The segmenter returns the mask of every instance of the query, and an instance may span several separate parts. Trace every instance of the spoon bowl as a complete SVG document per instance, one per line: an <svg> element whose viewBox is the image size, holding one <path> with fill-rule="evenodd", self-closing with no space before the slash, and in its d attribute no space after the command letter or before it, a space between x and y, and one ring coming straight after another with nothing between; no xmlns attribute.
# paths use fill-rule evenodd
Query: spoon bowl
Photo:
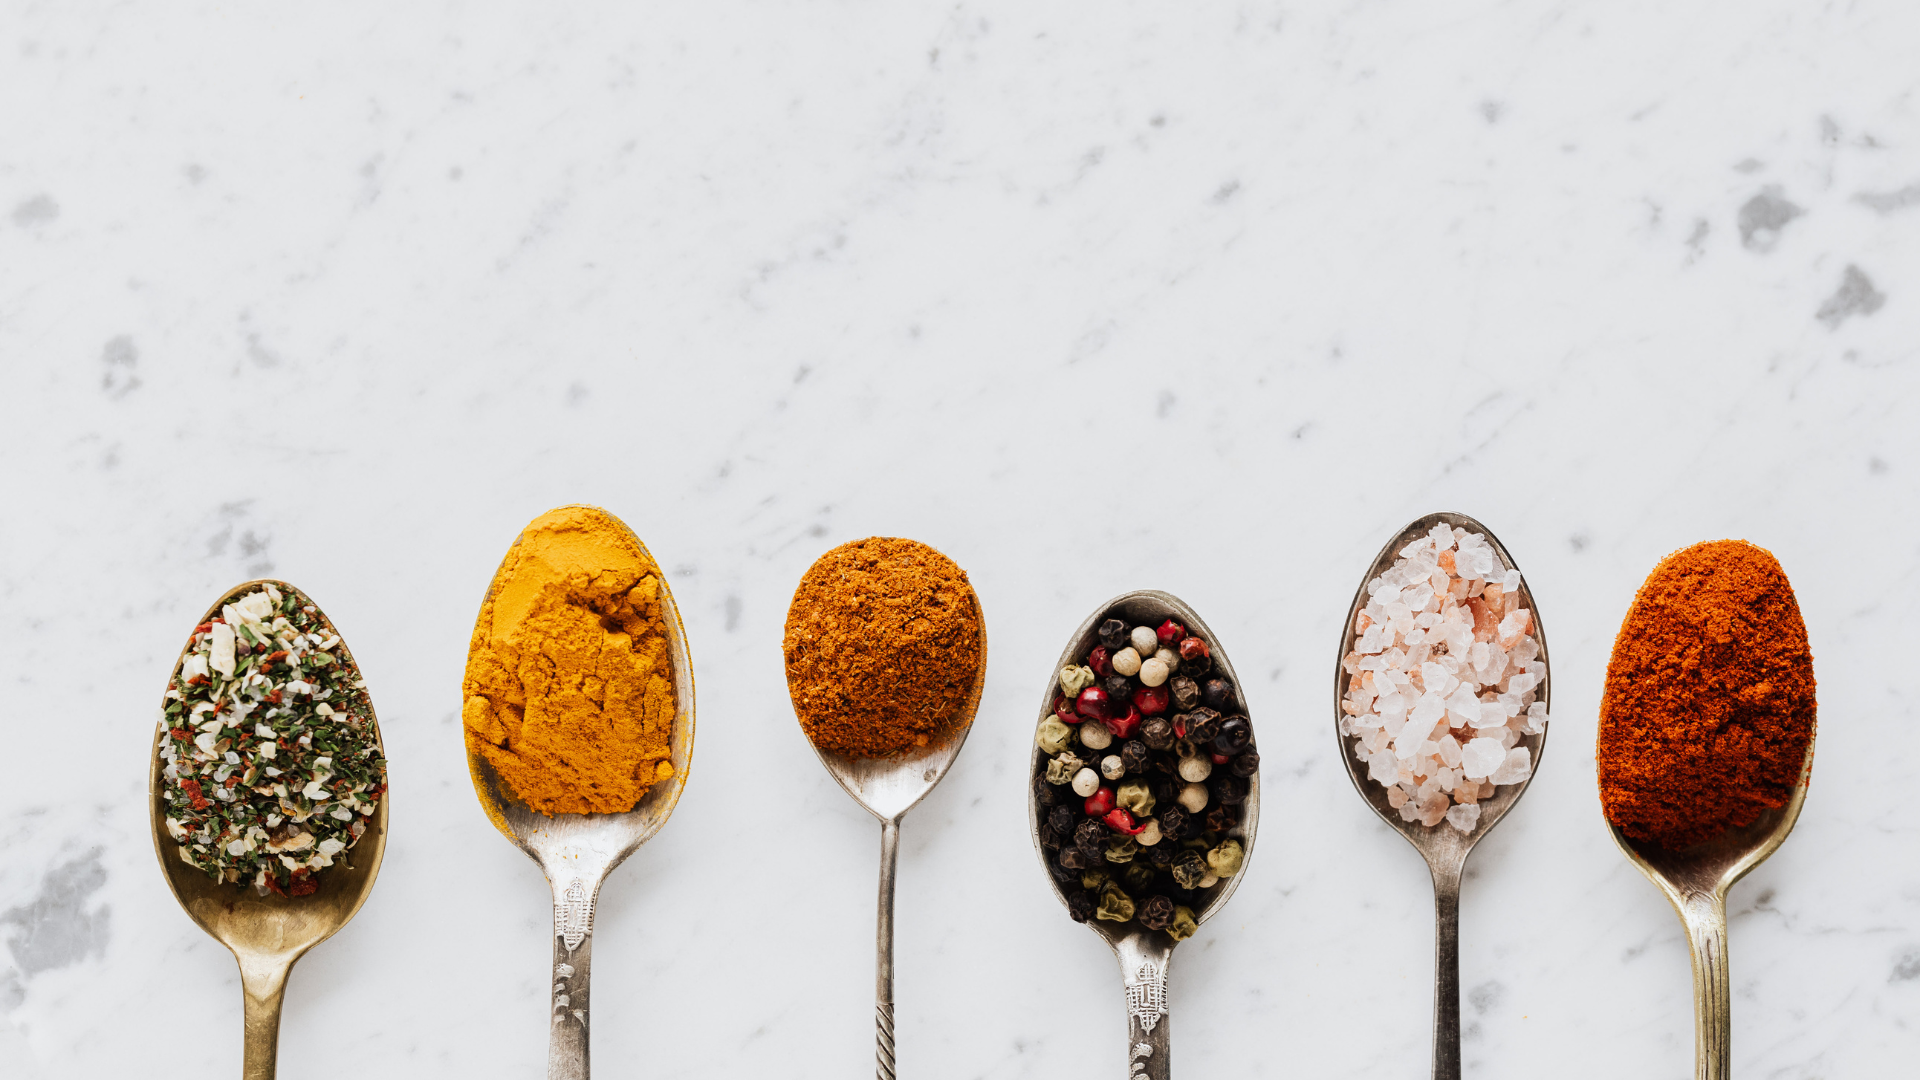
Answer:
<svg viewBox="0 0 1920 1080"><path fill-rule="evenodd" d="M1171 954L1176 945L1164 932L1092 918L1084 924L1109 945L1121 965L1128 1006L1128 1076L1149 1080L1166 1080L1170 1075L1170 1004L1166 988ZM1168 592L1138 589L1121 595L1096 608L1073 634L1051 673L1082 662L1097 642L1097 627L1107 618L1120 618L1134 626L1156 626L1170 617L1210 643L1214 669L1234 684L1242 710L1247 706L1244 689L1220 639L1188 604ZM1246 861L1251 859L1258 824L1261 783L1258 771L1249 779L1239 836L1244 853L1241 871L1211 887L1203 903L1193 911L1196 922L1202 924L1223 908L1246 874ZM1029 820L1031 840L1044 868L1050 859L1040 837L1044 814L1029 782ZM1041 719L1050 714L1058 688L1057 675L1051 674L1041 702ZM1031 751L1028 777L1038 776L1048 755L1036 745ZM1069 899L1049 871L1046 881L1064 908Z"/></svg>
<svg viewBox="0 0 1920 1080"><path fill-rule="evenodd" d="M1726 1080L1730 1075L1731 1008L1727 946L1726 899L1731 886L1779 849L1795 825L1806 797L1814 754L1813 740L1809 740L1799 778L1787 805L1765 811L1749 826L1731 829L1709 841L1675 850L1628 837L1609 822L1610 834L1626 856L1671 901L1688 935L1693 976L1696 1029L1696 1080Z"/></svg>
<svg viewBox="0 0 1920 1080"><path fill-rule="evenodd" d="M969 734L984 687L988 650L984 611L974 594L980 629L978 666L968 694L947 732L915 750L884 758L858 758L809 743L829 774L856 802L879 820L882 828L876 939L876 1058L878 1080L896 1080L893 983L893 931L900 822L904 815L930 793L950 770Z"/></svg>
<svg viewBox="0 0 1920 1080"><path fill-rule="evenodd" d="M590 1075L589 1036L593 920L599 891L610 872L665 826L683 792L689 772L694 736L694 681L684 628L664 574L660 574L658 596L674 676L676 709L668 745L674 775L653 785L630 811L610 814L562 813L549 817L518 800L484 756L468 751L468 764L480 804L498 830L537 863L550 883L553 899L553 958L548 1077L552 1080L585 1080ZM640 539L613 515L607 514L649 563L655 562ZM501 574L512 564L512 552L502 561ZM498 573L488 595L501 585Z"/></svg>
<svg viewBox="0 0 1920 1080"><path fill-rule="evenodd" d="M387 836L389 791L383 793L362 837L317 878L318 891L305 896L257 895L251 887L216 881L178 857L178 843L167 833L161 751L167 725L157 724L150 755L149 792L150 820L156 855L175 900L198 926L233 953L241 972L244 1001L243 1076L248 1080L271 1080L277 1069L277 1042L286 981L294 964L308 951L343 928L366 902L382 863ZM303 596L307 594L278 579L255 579L227 591L198 621L204 623L218 615L225 603L268 584ZM369 702L374 738L384 757L378 724ZM188 653L184 647L169 678L169 687Z"/></svg>
<svg viewBox="0 0 1920 1080"><path fill-rule="evenodd" d="M1362 578L1346 620L1336 665L1335 730L1340 756L1357 791L1384 823L1407 839L1427 862L1436 892L1436 969L1433 1071L1434 1080L1456 1080L1460 1076L1458 934L1458 901L1463 867L1471 851L1514 806L1537 774L1546 732L1521 737L1514 745L1527 747L1535 768L1524 781L1499 787L1492 796L1479 802L1481 809L1473 830L1464 833L1445 821L1432 827L1403 819L1389 801L1387 788L1368 779L1366 763L1353 754L1353 737L1340 732L1341 706L1354 676L1348 674L1343 663L1356 644L1358 615L1368 602L1367 584L1392 567L1402 549L1441 523L1485 536L1504 569L1519 569L1515 560L1491 530L1465 514L1437 512L1413 520L1386 544ZM1531 634L1538 646L1538 660L1549 668L1539 687L1536 700L1549 703L1552 682L1549 650L1537 605L1523 574L1519 591L1520 605L1533 613Z"/></svg>

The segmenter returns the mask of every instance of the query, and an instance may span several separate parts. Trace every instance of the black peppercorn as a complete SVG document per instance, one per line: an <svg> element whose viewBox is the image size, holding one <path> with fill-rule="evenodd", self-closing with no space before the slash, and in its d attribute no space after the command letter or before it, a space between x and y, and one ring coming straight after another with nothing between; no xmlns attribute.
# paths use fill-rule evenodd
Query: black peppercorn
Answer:
<svg viewBox="0 0 1920 1080"><path fill-rule="evenodd" d="M1238 813L1236 807L1223 803L1216 803L1205 815L1205 826L1208 832L1223 833L1231 829L1238 821Z"/></svg>
<svg viewBox="0 0 1920 1080"><path fill-rule="evenodd" d="M1148 747L1155 750L1167 750L1172 747L1175 736L1173 724L1168 718L1156 716L1146 720L1142 725L1140 731L1140 739Z"/></svg>
<svg viewBox="0 0 1920 1080"><path fill-rule="evenodd" d="M1246 716L1231 716L1221 722L1220 729L1213 741L1216 752L1227 755L1237 754L1251 743L1252 733L1250 722Z"/></svg>
<svg viewBox="0 0 1920 1080"><path fill-rule="evenodd" d="M1137 739L1125 741L1119 752L1123 767L1127 773L1138 773L1144 770L1151 757L1151 751L1145 743Z"/></svg>
<svg viewBox="0 0 1920 1080"><path fill-rule="evenodd" d="M1228 805L1240 804L1245 798L1248 790L1248 782L1243 778L1228 774L1215 773L1210 784L1216 802Z"/></svg>
<svg viewBox="0 0 1920 1080"><path fill-rule="evenodd" d="M1154 895L1146 900L1137 913L1137 917L1141 924L1149 929L1162 930L1171 925L1174 917L1174 905L1171 899L1164 895Z"/></svg>
<svg viewBox="0 0 1920 1080"><path fill-rule="evenodd" d="M1120 874L1123 885L1130 893L1137 894L1149 888L1158 875L1158 871L1146 861L1137 858L1125 865Z"/></svg>
<svg viewBox="0 0 1920 1080"><path fill-rule="evenodd" d="M1111 833L1107 826L1095 819L1082 820L1074 834L1074 844L1088 860L1088 864L1096 866L1104 862L1108 839Z"/></svg>
<svg viewBox="0 0 1920 1080"><path fill-rule="evenodd" d="M1146 858L1148 863L1158 870L1164 870L1171 866L1174 855L1174 849L1172 843L1164 841L1146 849Z"/></svg>
<svg viewBox="0 0 1920 1080"><path fill-rule="evenodd" d="M1124 715L1130 702L1135 685L1127 676L1113 675L1102 680L1101 685L1107 694L1112 707L1118 715Z"/></svg>
<svg viewBox="0 0 1920 1080"><path fill-rule="evenodd" d="M1058 860L1059 865L1075 872L1086 869L1093 864L1079 847L1068 845L1061 848Z"/></svg>
<svg viewBox="0 0 1920 1080"><path fill-rule="evenodd" d="M1156 804L1164 806L1174 804L1180 785L1174 781L1171 774L1154 776L1149 779L1148 784L1149 793L1153 796Z"/></svg>
<svg viewBox="0 0 1920 1080"><path fill-rule="evenodd" d="M1057 806L1046 816L1046 828L1062 840L1072 836L1075 829L1077 816L1071 807Z"/></svg>
<svg viewBox="0 0 1920 1080"><path fill-rule="evenodd" d="M1210 655L1203 655L1189 659L1183 655L1180 667L1182 671L1195 678L1203 677L1213 670L1213 660Z"/></svg>
<svg viewBox="0 0 1920 1080"><path fill-rule="evenodd" d="M1198 895L1194 890L1181 888L1176 885L1169 894L1176 904L1192 908L1196 906Z"/></svg>
<svg viewBox="0 0 1920 1080"><path fill-rule="evenodd" d="M1177 884L1184 888L1193 889L1208 875L1209 871L1204 858L1200 852L1190 850L1182 853L1172 864L1171 872Z"/></svg>
<svg viewBox="0 0 1920 1080"><path fill-rule="evenodd" d="M1032 787L1036 802L1043 807L1051 807L1060 801L1060 789L1051 784L1047 783L1044 776L1035 776Z"/></svg>
<svg viewBox="0 0 1920 1080"><path fill-rule="evenodd" d="M1214 677L1206 680L1202 692L1202 699L1209 708L1217 710L1229 710L1235 703L1233 684L1223 677Z"/></svg>
<svg viewBox="0 0 1920 1080"><path fill-rule="evenodd" d="M1215 710L1205 707L1200 707L1176 718L1176 732L1184 731L1183 739L1196 743L1209 743L1218 732L1220 723L1220 716Z"/></svg>
<svg viewBox="0 0 1920 1080"><path fill-rule="evenodd" d="M1189 711L1200 703L1201 690L1197 682L1185 674L1172 678L1168 685L1173 708L1182 712Z"/></svg>
<svg viewBox="0 0 1920 1080"><path fill-rule="evenodd" d="M1049 873L1062 887L1077 883L1080 871L1062 865L1056 861L1048 864Z"/></svg>
<svg viewBox="0 0 1920 1080"><path fill-rule="evenodd" d="M1162 810L1156 819L1160 822L1162 836L1167 841L1177 841L1185 838L1190 823L1188 813L1182 808L1175 805Z"/></svg>
<svg viewBox="0 0 1920 1080"><path fill-rule="evenodd" d="M1039 832L1039 839L1043 848L1050 851L1056 851L1061 847L1062 839L1048 827L1043 825Z"/></svg>
<svg viewBox="0 0 1920 1080"><path fill-rule="evenodd" d="M1259 764L1259 755L1256 751L1249 749L1235 756L1230 764L1231 772L1236 776L1245 778L1253 776L1258 770Z"/></svg>
<svg viewBox="0 0 1920 1080"><path fill-rule="evenodd" d="M1097 636L1101 644L1110 650L1117 651L1127 645L1130 632L1130 625L1121 619L1112 618L1102 622L1097 631Z"/></svg>
<svg viewBox="0 0 1920 1080"><path fill-rule="evenodd" d="M1085 923L1094 915L1097 905L1095 900L1091 894L1085 891L1078 891L1068 896L1068 913L1075 922Z"/></svg>

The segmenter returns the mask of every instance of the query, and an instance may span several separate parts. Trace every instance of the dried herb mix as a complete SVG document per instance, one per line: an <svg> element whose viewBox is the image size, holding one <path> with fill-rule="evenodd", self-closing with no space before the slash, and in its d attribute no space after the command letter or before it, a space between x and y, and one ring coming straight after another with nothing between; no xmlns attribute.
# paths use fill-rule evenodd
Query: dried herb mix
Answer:
<svg viewBox="0 0 1920 1080"><path fill-rule="evenodd" d="M979 604L964 571L934 548L908 539L875 537L844 544L822 555L805 573L790 604L784 639L785 668L792 701L804 733L818 748L863 758L884 757L925 747L963 722L962 710L972 695L984 654Z"/></svg>
<svg viewBox="0 0 1920 1080"><path fill-rule="evenodd" d="M1710 840L1727 830L1752 824L1766 810L1784 806L1791 798L1815 731L1815 681L1806 630L1793 590L1778 562L1768 551L1743 541L1725 540L1694 545L1663 559L1642 585L1621 627L1608 665L1597 747L1598 776L1606 818L1630 837L1672 849Z"/></svg>
<svg viewBox="0 0 1920 1080"><path fill-rule="evenodd" d="M1169 618L1155 626L1135 626L1111 616L1102 622L1084 664L1065 667L1057 675L1058 692L1035 734L1041 754L1032 789L1042 817L1040 835L1049 870L1066 896L1072 919L1133 922L1181 941L1197 930L1196 910L1214 888L1240 871L1245 855L1244 804L1260 763L1252 730L1231 680L1213 669L1212 643Z"/></svg>
<svg viewBox="0 0 1920 1080"><path fill-rule="evenodd" d="M167 730L160 747L166 827L183 860L217 879L295 897L317 891L317 875L361 838L386 788L386 769L363 679L336 631L303 594L282 582L236 592L213 618L196 627L165 696L161 719Z"/></svg>

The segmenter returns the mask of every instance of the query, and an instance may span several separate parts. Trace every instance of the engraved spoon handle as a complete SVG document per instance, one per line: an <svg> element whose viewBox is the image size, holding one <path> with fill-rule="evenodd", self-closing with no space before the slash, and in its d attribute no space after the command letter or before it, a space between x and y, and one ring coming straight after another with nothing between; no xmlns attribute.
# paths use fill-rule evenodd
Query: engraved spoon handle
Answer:
<svg viewBox="0 0 1920 1080"><path fill-rule="evenodd" d="M1677 906L1689 939L1693 977L1696 1030L1696 1080L1727 1080L1730 1075L1730 1002L1725 893L1689 893Z"/></svg>
<svg viewBox="0 0 1920 1080"><path fill-rule="evenodd" d="M554 894L553 966L550 999L550 1038L548 1080L589 1080L590 967L593 942L591 926L600 883L563 873L550 878Z"/></svg>
<svg viewBox="0 0 1920 1080"><path fill-rule="evenodd" d="M1170 1080L1170 999L1167 991L1171 946L1157 941L1160 935L1141 931L1112 943L1121 967L1127 1011L1127 1036L1126 1077L1130 1080Z"/></svg>
<svg viewBox="0 0 1920 1080"><path fill-rule="evenodd" d="M243 1080L274 1080L277 1068L277 1045L286 981L294 961L283 956L246 956L239 958L244 1000Z"/></svg>
<svg viewBox="0 0 1920 1080"><path fill-rule="evenodd" d="M1436 1080L1460 1080L1462 1071L1460 1043L1458 913L1462 867L1455 865L1447 868L1435 867L1432 872L1435 890L1436 920L1435 940L1436 944L1434 1017L1432 1077Z"/></svg>
<svg viewBox="0 0 1920 1080"><path fill-rule="evenodd" d="M900 823L898 817L882 821L881 852L878 893L876 991L876 1048L878 1080L895 1080L894 1010L893 997L893 957L895 886Z"/></svg>

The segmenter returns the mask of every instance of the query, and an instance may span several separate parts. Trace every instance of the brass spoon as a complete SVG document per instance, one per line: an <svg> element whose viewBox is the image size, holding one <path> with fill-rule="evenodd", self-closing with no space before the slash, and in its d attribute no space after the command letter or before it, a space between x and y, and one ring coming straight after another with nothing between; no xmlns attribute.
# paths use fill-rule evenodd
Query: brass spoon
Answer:
<svg viewBox="0 0 1920 1080"><path fill-rule="evenodd" d="M1633 839L1609 822L1609 832L1630 861L1667 896L1681 919L1689 940L1693 976L1697 1080L1728 1080L1730 1072L1731 1007L1727 951L1726 898L1731 886L1775 852L1793 829L1804 803L1814 755L1813 740L1809 740L1800 777L1786 806L1766 811L1750 826L1730 830L1712 840L1675 851Z"/></svg>
<svg viewBox="0 0 1920 1080"><path fill-rule="evenodd" d="M945 777L965 743L982 694L987 661L987 645L984 612L974 597L980 621L979 665L969 693L946 736L912 752L889 758L858 758L813 746L825 769L855 801L880 820L882 830L878 898L876 984L876 1055L878 1080L895 1080L893 969L893 932L897 855L901 819Z"/></svg>
<svg viewBox="0 0 1920 1080"><path fill-rule="evenodd" d="M1177 943L1162 931L1092 919L1085 924L1112 948L1121 966L1127 1005L1128 1077L1140 1080L1170 1080L1170 1003L1166 989L1171 954ZM1243 710L1246 706L1243 688L1220 640L1190 606L1171 594L1151 589L1124 593L1096 609L1075 632L1052 671L1041 703L1041 718L1050 715L1058 690L1057 673L1062 667L1081 664L1096 643L1097 626L1108 617L1118 617L1135 626L1156 626L1170 617L1210 642L1214 669L1232 682ZM1239 832L1244 853L1241 871L1216 885L1194 915L1201 925L1224 906L1246 873L1246 861L1251 859L1259 815L1260 779L1257 772L1249 780ZM1050 857L1041 842L1042 811L1029 783L1029 820L1032 843L1045 868ZM1040 774L1046 754L1035 745L1029 763L1029 777ZM1068 899L1049 871L1047 881L1064 907Z"/></svg>
<svg viewBox="0 0 1920 1080"><path fill-rule="evenodd" d="M694 683L684 630L664 574L660 574L658 596L671 655L677 706L669 745L673 776L652 786L633 809L619 814L560 814L550 818L514 798L489 761L469 752L468 761L478 799L498 830L536 862L549 881L553 898L553 961L548 1080L587 1080L589 1074L590 974L593 920L599 890L610 872L660 830L673 812L688 777L694 734ZM644 544L612 514L603 517L621 528L648 561L653 561ZM511 550L499 573L511 566ZM498 572L488 595L500 584Z"/></svg>
<svg viewBox="0 0 1920 1080"><path fill-rule="evenodd" d="M1507 550L1486 526L1463 514L1442 512L1425 515L1408 524L1386 545L1362 579L1346 620L1336 667L1335 729L1341 757L1359 794L1389 827L1404 835L1428 863L1436 894L1436 963L1432 1076L1437 1080L1458 1080L1461 1074L1459 1004L1458 907L1463 866L1472 849L1512 808L1537 774L1546 733L1526 736L1516 744L1528 747L1535 768L1526 781L1511 786L1501 785L1490 798L1480 801L1481 810L1474 830L1464 834L1445 821L1433 827L1403 820L1389 802L1386 788L1367 779L1365 764L1353 755L1353 737L1339 733L1340 704L1350 685L1343 661L1355 644L1357 616L1367 602L1366 584L1393 566L1400 550L1441 523L1484 535L1505 569L1519 569ZM1548 648L1537 605L1523 575L1520 588L1520 605L1534 613L1531 633L1538 645L1538 659L1549 668L1538 689L1537 701L1549 702L1551 671Z"/></svg>
<svg viewBox="0 0 1920 1080"><path fill-rule="evenodd" d="M178 844L166 832L160 749L166 730L164 722L157 725L150 759L149 806L155 851L174 897L194 922L232 952L240 967L244 997L243 1077L247 1080L272 1080L277 1070L277 1043L286 981L293 966L306 952L341 929L363 906L380 868L387 836L389 792L383 794L363 836L318 877L318 892L302 897L258 896L250 886L218 882L178 857ZM204 623L219 613L223 605L267 584L302 596L307 595L282 580L257 579L228 591L198 621ZM169 681L170 687L187 653L184 647ZM379 745L377 718L373 735Z"/></svg>

